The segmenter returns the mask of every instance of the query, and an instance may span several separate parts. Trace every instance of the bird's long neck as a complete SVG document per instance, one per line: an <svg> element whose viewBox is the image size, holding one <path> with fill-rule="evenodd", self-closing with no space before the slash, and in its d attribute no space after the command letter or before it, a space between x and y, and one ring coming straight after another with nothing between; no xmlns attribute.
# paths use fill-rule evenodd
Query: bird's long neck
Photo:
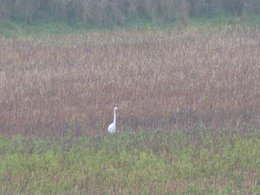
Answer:
<svg viewBox="0 0 260 195"><path fill-rule="evenodd" d="M114 109L114 116L113 123L116 124L116 109Z"/></svg>

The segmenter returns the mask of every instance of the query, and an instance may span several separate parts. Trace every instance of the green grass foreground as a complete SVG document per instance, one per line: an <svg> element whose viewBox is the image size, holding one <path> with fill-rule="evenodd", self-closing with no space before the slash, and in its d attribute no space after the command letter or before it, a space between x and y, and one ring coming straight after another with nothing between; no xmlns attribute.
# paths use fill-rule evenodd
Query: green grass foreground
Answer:
<svg viewBox="0 0 260 195"><path fill-rule="evenodd" d="M260 130L213 130L201 128L194 130L181 130L173 132L143 132L133 133L126 131L119 133L114 136L106 135L91 137L80 137L76 138L69 135L63 138L41 138L37 137L31 138L18 136L10 137L0 137L0 194L17 193L92 193L96 194L105 193L117 193L122 194L137 193L141 194L154 193L168 193L224 194L259 194L260 158Z"/></svg>

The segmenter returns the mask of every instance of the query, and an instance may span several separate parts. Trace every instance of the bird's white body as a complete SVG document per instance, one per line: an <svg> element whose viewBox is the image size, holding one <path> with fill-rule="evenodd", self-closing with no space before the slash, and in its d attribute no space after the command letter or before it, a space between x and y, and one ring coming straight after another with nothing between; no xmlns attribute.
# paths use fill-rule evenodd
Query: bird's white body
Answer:
<svg viewBox="0 0 260 195"><path fill-rule="evenodd" d="M116 133L116 113L117 107L115 107L114 110L114 116L113 123L111 123L108 127L108 131L111 135L112 134Z"/></svg>
<svg viewBox="0 0 260 195"><path fill-rule="evenodd" d="M108 131L110 134L114 134L116 131L116 125L113 123L111 123L108 127Z"/></svg>

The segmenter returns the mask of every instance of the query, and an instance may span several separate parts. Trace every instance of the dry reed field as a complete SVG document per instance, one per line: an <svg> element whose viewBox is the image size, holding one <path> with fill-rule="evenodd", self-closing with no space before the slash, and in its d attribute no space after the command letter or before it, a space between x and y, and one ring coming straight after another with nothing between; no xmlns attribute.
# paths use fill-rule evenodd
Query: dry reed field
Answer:
<svg viewBox="0 0 260 195"><path fill-rule="evenodd" d="M118 132L128 129L135 131L142 130L173 130L179 128L194 128L199 125L215 128L228 128L232 127L241 128L249 126L260 129L260 29L238 28L229 26L221 29L200 29L195 27L187 29L155 30L146 31L128 30L119 30L111 32L92 32L79 34L61 35L53 35L42 37L0 38L0 134L5 135L21 134L26 135L40 135L60 136L69 131L74 135L92 135L106 133L107 126L112 120L112 110L115 105L119 107Z"/></svg>

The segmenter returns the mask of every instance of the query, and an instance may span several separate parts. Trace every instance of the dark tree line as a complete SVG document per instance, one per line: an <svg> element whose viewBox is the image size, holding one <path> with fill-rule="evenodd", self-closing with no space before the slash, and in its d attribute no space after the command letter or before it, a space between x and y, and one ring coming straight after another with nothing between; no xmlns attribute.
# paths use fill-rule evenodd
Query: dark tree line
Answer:
<svg viewBox="0 0 260 195"><path fill-rule="evenodd" d="M82 22L86 24L101 25L109 26L115 24L120 25L139 18L149 21L163 22L171 22L177 19L187 19L193 17L199 17L201 16L212 17L216 15L224 13L239 16L246 14L256 14L260 15L260 0L0 0L0 21L3 22L13 20L25 22L30 24L41 20L45 21L54 20L58 20L69 23Z"/></svg>

